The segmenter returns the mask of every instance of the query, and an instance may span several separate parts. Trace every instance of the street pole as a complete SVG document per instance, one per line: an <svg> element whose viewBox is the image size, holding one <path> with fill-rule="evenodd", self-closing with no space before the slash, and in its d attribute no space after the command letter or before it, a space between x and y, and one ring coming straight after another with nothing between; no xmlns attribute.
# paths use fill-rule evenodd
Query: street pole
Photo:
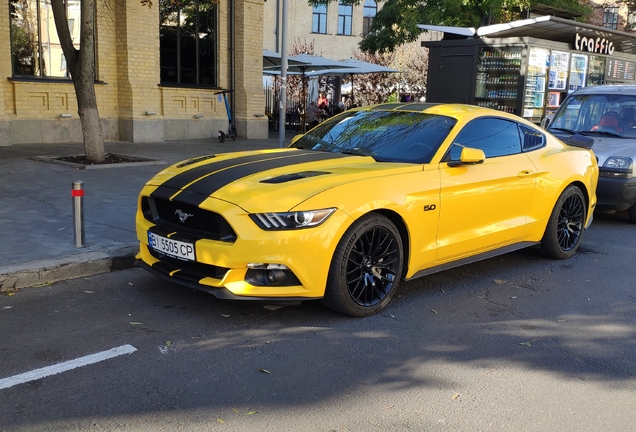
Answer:
<svg viewBox="0 0 636 432"><path fill-rule="evenodd" d="M279 104L279 147L282 148L285 140L285 129L286 107L286 97L287 75L288 60L287 57L287 42L286 38L287 30L287 10L288 0L282 0L281 34L281 78Z"/></svg>

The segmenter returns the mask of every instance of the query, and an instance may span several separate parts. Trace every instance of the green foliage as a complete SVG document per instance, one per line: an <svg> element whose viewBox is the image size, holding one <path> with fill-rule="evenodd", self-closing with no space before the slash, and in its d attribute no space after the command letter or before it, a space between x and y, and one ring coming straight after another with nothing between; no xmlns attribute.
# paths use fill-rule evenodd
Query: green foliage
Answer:
<svg viewBox="0 0 636 432"><path fill-rule="evenodd" d="M532 4L540 3L582 14L585 19L591 11L591 7L581 4L576 0L542 0L538 1L526 0L377 0L379 9L371 25L370 32L360 43L360 48L364 51L373 53L378 52L382 53L391 52L405 43L415 41L423 31L416 26L422 24L469 27L478 27L519 18L514 16L514 11L525 10ZM327 4L331 2L337 4L336 0L308 0L309 5ZM356 5L360 4L362 0L343 0L343 3Z"/></svg>

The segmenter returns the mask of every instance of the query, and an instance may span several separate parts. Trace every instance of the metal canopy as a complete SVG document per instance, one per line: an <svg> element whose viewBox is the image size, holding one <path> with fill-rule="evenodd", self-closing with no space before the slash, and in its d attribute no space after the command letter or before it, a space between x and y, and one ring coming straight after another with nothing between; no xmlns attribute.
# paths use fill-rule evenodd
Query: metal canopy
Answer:
<svg viewBox="0 0 636 432"><path fill-rule="evenodd" d="M528 37L572 44L577 33L584 37L599 37L609 39L614 45L616 51L631 54L636 54L636 35L624 32L596 26L585 23L581 23L552 16L544 16L535 18L481 27L475 31L473 28L445 27L441 30L442 26L426 25L417 25L421 29L443 31L469 37L472 32L472 37L493 38L522 37Z"/></svg>

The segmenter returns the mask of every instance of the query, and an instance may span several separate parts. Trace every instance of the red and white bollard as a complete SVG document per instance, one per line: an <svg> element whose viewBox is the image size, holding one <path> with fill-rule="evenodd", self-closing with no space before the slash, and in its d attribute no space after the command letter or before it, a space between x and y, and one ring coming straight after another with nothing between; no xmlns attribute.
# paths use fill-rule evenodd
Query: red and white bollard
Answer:
<svg viewBox="0 0 636 432"><path fill-rule="evenodd" d="M84 184L80 180L72 182L73 217L74 237L74 246L80 248L85 247L84 218L83 211Z"/></svg>

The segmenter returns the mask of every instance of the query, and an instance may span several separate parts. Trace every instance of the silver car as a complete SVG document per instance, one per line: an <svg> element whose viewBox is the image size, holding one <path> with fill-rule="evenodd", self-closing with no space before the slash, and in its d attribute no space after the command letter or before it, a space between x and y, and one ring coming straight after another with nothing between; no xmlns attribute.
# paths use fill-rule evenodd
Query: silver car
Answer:
<svg viewBox="0 0 636 432"><path fill-rule="evenodd" d="M636 177L634 173L634 161L636 157L636 85L602 85L579 89L570 95L559 108L551 122L547 125L547 130L564 141L572 140L583 135L594 140L592 149L597 156L600 174L597 190L597 210L612 212L628 210L631 223L636 223Z"/></svg>

